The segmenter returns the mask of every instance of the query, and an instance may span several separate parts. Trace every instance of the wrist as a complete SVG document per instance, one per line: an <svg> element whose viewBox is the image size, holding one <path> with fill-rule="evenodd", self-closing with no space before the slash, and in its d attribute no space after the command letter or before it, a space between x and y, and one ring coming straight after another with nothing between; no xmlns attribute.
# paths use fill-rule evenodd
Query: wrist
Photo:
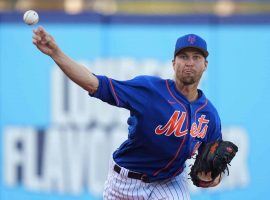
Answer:
<svg viewBox="0 0 270 200"><path fill-rule="evenodd" d="M58 48L56 48L52 53L50 56L51 58L57 62L62 56L63 58L63 52Z"/></svg>

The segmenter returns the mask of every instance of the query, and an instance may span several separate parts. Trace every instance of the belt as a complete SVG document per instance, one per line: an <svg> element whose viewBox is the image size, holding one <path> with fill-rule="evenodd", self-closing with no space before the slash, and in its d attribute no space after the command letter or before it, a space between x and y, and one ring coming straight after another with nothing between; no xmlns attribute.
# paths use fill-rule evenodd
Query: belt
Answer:
<svg viewBox="0 0 270 200"><path fill-rule="evenodd" d="M149 178L148 179L147 175L141 173L129 171L127 177L134 179L141 180L141 181L146 183L150 183ZM118 173L119 175L121 171L121 167L116 164L115 163L113 170L114 168L114 171Z"/></svg>

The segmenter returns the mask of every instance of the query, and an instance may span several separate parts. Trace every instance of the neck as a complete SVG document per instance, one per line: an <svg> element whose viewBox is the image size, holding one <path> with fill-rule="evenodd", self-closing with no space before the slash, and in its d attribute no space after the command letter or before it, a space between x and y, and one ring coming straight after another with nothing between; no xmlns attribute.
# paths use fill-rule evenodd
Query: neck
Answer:
<svg viewBox="0 0 270 200"><path fill-rule="evenodd" d="M176 86L177 90L183 94L190 102L192 102L198 99L198 93L197 89L198 83L196 83L189 85L184 85L183 83L176 81Z"/></svg>

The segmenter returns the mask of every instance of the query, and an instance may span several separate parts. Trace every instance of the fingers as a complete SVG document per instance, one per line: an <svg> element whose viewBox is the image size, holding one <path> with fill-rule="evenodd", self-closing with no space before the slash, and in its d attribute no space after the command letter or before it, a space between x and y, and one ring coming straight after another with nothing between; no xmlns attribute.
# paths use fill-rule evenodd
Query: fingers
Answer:
<svg viewBox="0 0 270 200"><path fill-rule="evenodd" d="M45 38L49 35L42 26L37 27L39 28L33 30L33 32L34 36L38 36L42 39L43 38Z"/></svg>
<svg viewBox="0 0 270 200"><path fill-rule="evenodd" d="M34 34L45 35L47 35L48 34L42 26L37 27L39 28L33 30Z"/></svg>
<svg viewBox="0 0 270 200"><path fill-rule="evenodd" d="M41 36L40 36L36 34L35 33L32 37L32 40L33 44L38 45L38 43L40 43L42 39Z"/></svg>
<svg viewBox="0 0 270 200"><path fill-rule="evenodd" d="M37 40L33 39L32 38L32 43L35 45L37 45Z"/></svg>
<svg viewBox="0 0 270 200"><path fill-rule="evenodd" d="M33 30L33 33L32 40L35 45L40 44L48 44L52 41L52 37L48 34L42 26L37 27L39 28Z"/></svg>
<svg viewBox="0 0 270 200"><path fill-rule="evenodd" d="M50 35L46 35L43 41L42 40L42 44L50 44L51 40L52 42L52 37Z"/></svg>
<svg viewBox="0 0 270 200"><path fill-rule="evenodd" d="M33 44L37 45L39 41L40 42L41 41L41 37L37 34L36 35L36 30L33 30L34 34L33 33L32 40Z"/></svg>
<svg viewBox="0 0 270 200"><path fill-rule="evenodd" d="M56 52L57 52L58 48L58 47L53 37L48 33L47 33L43 27L39 26L38 28L33 30L32 43L42 52L47 55L51 55Z"/></svg>
<svg viewBox="0 0 270 200"><path fill-rule="evenodd" d="M37 41L41 41L42 38L38 35L34 35L31 37Z"/></svg>

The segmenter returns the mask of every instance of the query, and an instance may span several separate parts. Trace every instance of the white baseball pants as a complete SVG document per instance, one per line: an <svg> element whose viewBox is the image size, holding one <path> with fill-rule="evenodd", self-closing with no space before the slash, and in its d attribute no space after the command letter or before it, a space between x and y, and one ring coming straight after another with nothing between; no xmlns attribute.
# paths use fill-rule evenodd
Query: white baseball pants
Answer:
<svg viewBox="0 0 270 200"><path fill-rule="evenodd" d="M115 162L112 160L110 163L108 177L105 183L105 187L103 195L103 200L190 200L190 196L187 185L187 178L185 172L183 172L179 175L170 180L151 182L153 183L146 183L140 180L129 178L127 176L129 170L122 167L120 173L117 173L114 169Z"/></svg>

